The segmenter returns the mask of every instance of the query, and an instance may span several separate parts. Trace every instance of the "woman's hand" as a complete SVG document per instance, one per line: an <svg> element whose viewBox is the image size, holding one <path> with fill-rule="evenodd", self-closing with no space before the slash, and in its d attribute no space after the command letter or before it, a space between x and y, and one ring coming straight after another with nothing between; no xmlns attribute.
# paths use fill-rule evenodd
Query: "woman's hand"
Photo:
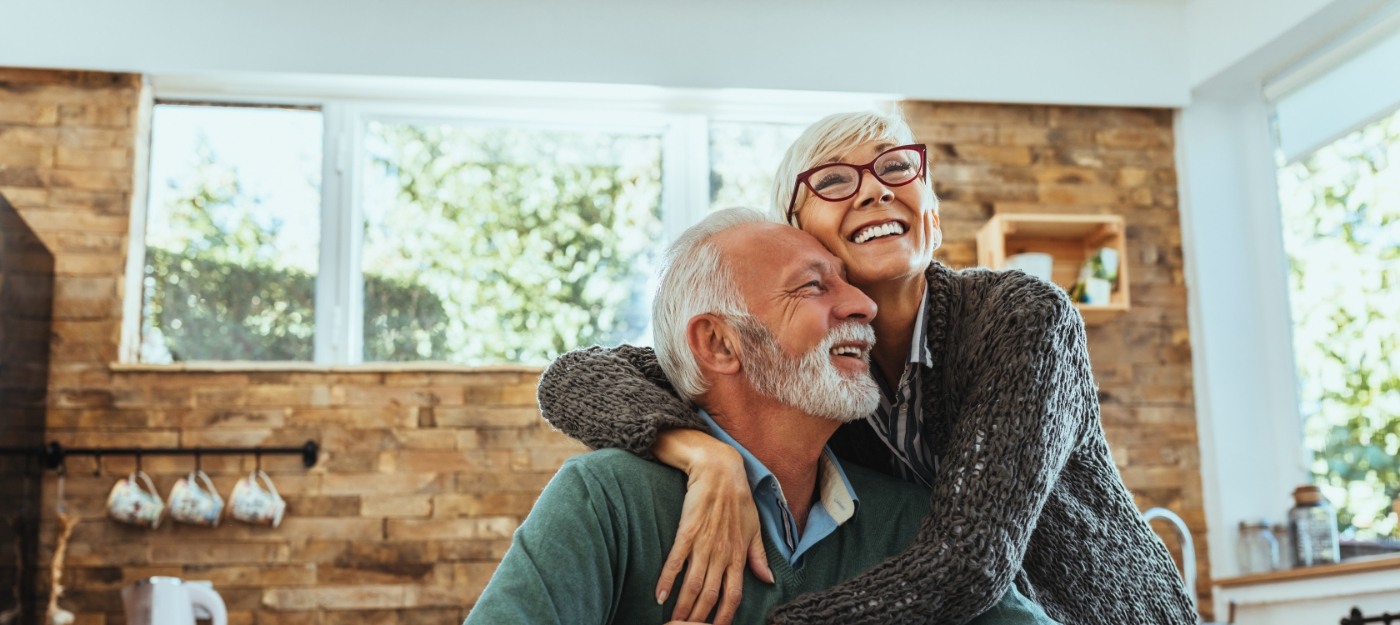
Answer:
<svg viewBox="0 0 1400 625"><path fill-rule="evenodd" d="M743 574L746 562L760 580L773 583L762 540L758 516L740 455L734 448L696 430L677 429L663 432L652 450L661 461L687 472L689 479L677 539L664 564L656 595L660 604L671 594L679 571L689 562L672 619L702 622L718 606L714 625L730 625L742 597Z"/></svg>

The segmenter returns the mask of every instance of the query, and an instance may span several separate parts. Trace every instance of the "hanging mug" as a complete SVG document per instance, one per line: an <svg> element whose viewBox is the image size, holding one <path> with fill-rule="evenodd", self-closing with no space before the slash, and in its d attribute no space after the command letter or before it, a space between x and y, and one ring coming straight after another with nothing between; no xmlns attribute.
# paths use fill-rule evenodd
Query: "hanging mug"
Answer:
<svg viewBox="0 0 1400 625"><path fill-rule="evenodd" d="M167 501L172 519L183 523L212 527L218 526L225 503L216 490L207 474L197 469L175 483L171 490Z"/></svg>
<svg viewBox="0 0 1400 625"><path fill-rule="evenodd" d="M238 479L230 496L228 508L230 516L242 522L278 528L284 514L286 505L267 474L260 470L255 470L246 477Z"/></svg>
<svg viewBox="0 0 1400 625"><path fill-rule="evenodd" d="M115 484L111 490L107 502L107 511L110 518L121 522L153 529L158 528L165 505L154 486L149 476L143 471L137 470Z"/></svg>

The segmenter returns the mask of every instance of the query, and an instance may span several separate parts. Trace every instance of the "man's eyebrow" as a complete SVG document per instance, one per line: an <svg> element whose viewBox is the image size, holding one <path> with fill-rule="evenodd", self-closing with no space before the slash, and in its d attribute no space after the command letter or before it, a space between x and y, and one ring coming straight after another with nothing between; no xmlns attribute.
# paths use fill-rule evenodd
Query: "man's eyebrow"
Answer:
<svg viewBox="0 0 1400 625"><path fill-rule="evenodd" d="M829 261L818 260L814 260L802 266L790 274L787 281L794 282L801 279L801 277L808 273L814 273L820 276L825 276L834 271L839 276L844 278L845 272L845 264L841 259L837 258Z"/></svg>

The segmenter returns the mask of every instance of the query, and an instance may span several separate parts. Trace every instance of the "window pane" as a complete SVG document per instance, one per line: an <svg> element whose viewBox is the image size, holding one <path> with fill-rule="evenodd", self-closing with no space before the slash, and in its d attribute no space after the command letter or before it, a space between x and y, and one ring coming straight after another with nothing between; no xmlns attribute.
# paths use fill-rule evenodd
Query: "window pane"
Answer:
<svg viewBox="0 0 1400 625"><path fill-rule="evenodd" d="M322 124L320 112L293 109L157 104L153 113L149 203L147 213L141 361L148 362L195 360L312 360L313 304L318 257Z"/></svg>
<svg viewBox="0 0 1400 625"><path fill-rule="evenodd" d="M649 324L650 280L660 237L661 143L660 135L618 134L589 129L566 130L428 123L371 122L367 129L368 165L365 173L364 302L364 360L369 361L443 360L471 364L509 362L544 363L559 353L584 345L638 340Z"/></svg>
<svg viewBox="0 0 1400 625"><path fill-rule="evenodd" d="M711 172L711 210L735 207L750 207L766 213L770 211L773 174L787 149L806 127L802 125L744 122L713 122L710 127L709 147Z"/></svg>
<svg viewBox="0 0 1400 625"><path fill-rule="evenodd" d="M1359 538L1397 535L1397 519L1391 503L1400 497L1400 112L1323 147L1299 163L1281 167L1279 177L1285 244L1290 262L1290 285L1295 349L1306 444L1315 454L1313 478L1337 507L1342 528Z"/></svg>

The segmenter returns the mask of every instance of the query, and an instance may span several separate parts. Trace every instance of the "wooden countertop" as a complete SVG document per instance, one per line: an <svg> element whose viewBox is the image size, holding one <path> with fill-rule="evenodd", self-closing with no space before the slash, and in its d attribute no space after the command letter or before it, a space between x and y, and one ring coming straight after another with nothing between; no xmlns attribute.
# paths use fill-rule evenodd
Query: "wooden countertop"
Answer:
<svg viewBox="0 0 1400 625"><path fill-rule="evenodd" d="M1321 565L1309 567L1301 567L1264 573L1217 579L1213 580L1214 585L1223 588L1308 579L1330 576L1369 572L1392 569L1400 569L1400 555L1388 554L1350 559L1337 564Z"/></svg>

